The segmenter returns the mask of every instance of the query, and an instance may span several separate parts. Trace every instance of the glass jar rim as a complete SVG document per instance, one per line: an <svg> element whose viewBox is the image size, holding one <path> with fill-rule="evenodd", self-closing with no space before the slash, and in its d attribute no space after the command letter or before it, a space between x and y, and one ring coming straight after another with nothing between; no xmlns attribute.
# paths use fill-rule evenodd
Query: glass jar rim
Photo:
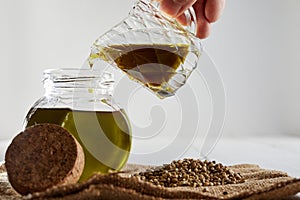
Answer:
<svg viewBox="0 0 300 200"><path fill-rule="evenodd" d="M101 78L103 71L95 69L81 68L50 68L52 69L47 69L43 71L44 75L48 75L52 76L56 75L57 77L66 78L70 77L74 78L79 77L84 77L97 78Z"/></svg>
<svg viewBox="0 0 300 200"><path fill-rule="evenodd" d="M43 77L44 75L43 81L45 88L78 88L76 89L83 88L90 88L111 91L113 90L114 81L114 77L112 73L106 71L94 69L84 68L58 68L56 69L48 69L44 70Z"/></svg>

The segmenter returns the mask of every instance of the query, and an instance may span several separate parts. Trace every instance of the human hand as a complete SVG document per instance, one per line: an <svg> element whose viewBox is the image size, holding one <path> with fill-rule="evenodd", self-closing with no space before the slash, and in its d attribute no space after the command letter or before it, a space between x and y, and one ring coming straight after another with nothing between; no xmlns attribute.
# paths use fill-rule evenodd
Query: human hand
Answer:
<svg viewBox="0 0 300 200"><path fill-rule="evenodd" d="M160 0L160 9L164 12L171 17L175 18L181 23L185 25L186 23L184 13L187 9L193 6L196 14L197 23L197 27L196 36L202 39L206 38L210 35L211 24L219 19L222 14L225 4L225 0Z"/></svg>

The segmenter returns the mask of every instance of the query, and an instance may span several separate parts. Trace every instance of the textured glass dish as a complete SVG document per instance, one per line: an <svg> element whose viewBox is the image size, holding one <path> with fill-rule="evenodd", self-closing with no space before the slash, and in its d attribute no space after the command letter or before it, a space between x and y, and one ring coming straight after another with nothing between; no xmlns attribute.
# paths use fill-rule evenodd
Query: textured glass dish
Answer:
<svg viewBox="0 0 300 200"><path fill-rule="evenodd" d="M192 33L175 21L161 14L154 2L146 0L142 0L137 2L129 14L127 18L97 39L93 45L90 56L88 60L91 67L96 63L104 61L119 68L126 73L129 77L145 86L155 93L158 97L163 98L174 95L177 89L186 83L187 79L195 68L202 52L202 46L200 40ZM186 15L190 25L194 24L192 11L188 11Z"/></svg>

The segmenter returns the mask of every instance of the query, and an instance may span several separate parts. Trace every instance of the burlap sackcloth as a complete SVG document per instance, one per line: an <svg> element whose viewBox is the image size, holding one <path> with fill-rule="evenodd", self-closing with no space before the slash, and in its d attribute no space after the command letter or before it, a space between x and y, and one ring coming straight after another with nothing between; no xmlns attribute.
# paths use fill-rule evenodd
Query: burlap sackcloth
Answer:
<svg viewBox="0 0 300 200"><path fill-rule="evenodd" d="M230 166L229 168L236 172L241 174L246 180L244 183L219 186L210 186L194 188L188 187L184 187L168 188L156 186L146 182L140 181L134 178L130 178L130 175L150 168L149 166L145 166L128 164L121 173L113 173L109 175L95 175L86 182L53 188L41 193L37 193L23 197L19 196L11 187L8 181L4 166L0 166L0 200L7 200L32 199L51 199L55 200L62 199L71 200L116 199L201 199L285 199L300 199L300 197L293 196L300 192L300 179L289 177L286 173L278 171L263 169L256 165L249 164L245 164Z"/></svg>

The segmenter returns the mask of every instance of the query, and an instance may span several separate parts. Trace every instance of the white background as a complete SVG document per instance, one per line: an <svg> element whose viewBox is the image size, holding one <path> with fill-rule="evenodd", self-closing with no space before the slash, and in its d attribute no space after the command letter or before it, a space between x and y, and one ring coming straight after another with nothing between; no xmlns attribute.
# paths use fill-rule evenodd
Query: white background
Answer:
<svg viewBox="0 0 300 200"><path fill-rule="evenodd" d="M300 135L300 55L300 39L300 0L227 0L225 12L221 20L214 24L211 36L203 42L217 64L223 78L227 93L227 118L223 136L237 136L262 135L266 136L281 135ZM72 67L79 67L87 57L92 43L99 36L126 16L134 1L130 0L25 0L0 0L0 62L1 68L0 89L1 93L0 102L0 140L10 139L22 129L23 120L28 110L35 101L43 95L43 87L41 82L43 70L49 68Z"/></svg>

